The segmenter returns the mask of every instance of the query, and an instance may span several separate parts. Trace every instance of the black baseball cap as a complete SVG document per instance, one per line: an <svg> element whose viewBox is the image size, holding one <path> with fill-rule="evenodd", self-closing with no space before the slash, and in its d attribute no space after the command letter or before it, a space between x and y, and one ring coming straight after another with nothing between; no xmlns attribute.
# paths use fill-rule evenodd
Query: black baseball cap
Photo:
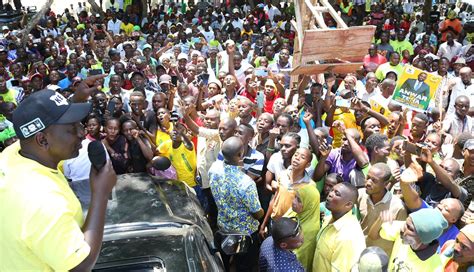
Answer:
<svg viewBox="0 0 474 272"><path fill-rule="evenodd" d="M69 103L67 99L62 95L52 90L45 89L34 93L29 96L23 101L19 105L13 113L13 125L18 138L21 139L26 139L54 124L68 124L80 121L86 117L91 110L91 103Z"/></svg>

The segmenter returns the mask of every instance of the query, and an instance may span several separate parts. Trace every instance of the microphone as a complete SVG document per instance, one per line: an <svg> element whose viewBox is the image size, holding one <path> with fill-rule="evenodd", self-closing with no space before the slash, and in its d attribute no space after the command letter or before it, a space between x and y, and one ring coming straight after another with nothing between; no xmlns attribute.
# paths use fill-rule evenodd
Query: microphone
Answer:
<svg viewBox="0 0 474 272"><path fill-rule="evenodd" d="M93 141L89 143L88 148L88 156L91 163L94 168L99 171L106 163L106 155L105 150L101 142L102 141Z"/></svg>

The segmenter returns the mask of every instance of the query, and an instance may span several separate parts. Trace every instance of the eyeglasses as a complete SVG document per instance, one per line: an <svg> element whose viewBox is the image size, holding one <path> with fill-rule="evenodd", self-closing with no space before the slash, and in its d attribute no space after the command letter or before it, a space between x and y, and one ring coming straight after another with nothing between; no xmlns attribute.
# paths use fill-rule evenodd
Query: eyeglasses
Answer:
<svg viewBox="0 0 474 272"><path fill-rule="evenodd" d="M296 217L289 218L297 223L295 227L292 232L288 235L286 235L280 238L277 242L279 242L283 240L288 238L292 238L297 237L300 233L300 222L298 218Z"/></svg>

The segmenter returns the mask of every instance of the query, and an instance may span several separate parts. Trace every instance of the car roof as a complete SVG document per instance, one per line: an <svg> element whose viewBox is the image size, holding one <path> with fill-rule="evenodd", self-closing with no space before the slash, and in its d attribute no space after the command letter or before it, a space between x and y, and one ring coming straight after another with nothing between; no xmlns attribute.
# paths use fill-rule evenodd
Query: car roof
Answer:
<svg viewBox="0 0 474 272"><path fill-rule="evenodd" d="M117 176L117 182L112 193L112 199L109 199L106 214L106 219L105 230L110 229L118 225L133 223L155 223L172 222L182 224L195 225L200 227L207 240L212 242L212 232L205 218L204 213L195 195L194 191L183 182L174 180L160 179L149 175L145 173L132 173Z"/></svg>

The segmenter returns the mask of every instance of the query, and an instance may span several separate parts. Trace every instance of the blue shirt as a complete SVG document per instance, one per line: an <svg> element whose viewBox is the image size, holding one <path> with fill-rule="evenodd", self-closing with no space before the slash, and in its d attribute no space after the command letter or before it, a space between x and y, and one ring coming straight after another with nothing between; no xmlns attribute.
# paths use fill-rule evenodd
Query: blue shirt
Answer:
<svg viewBox="0 0 474 272"><path fill-rule="evenodd" d="M63 79L58 82L58 86L63 90L69 87L72 83L72 81L70 81L68 77L67 77Z"/></svg>
<svg viewBox="0 0 474 272"><path fill-rule="evenodd" d="M290 272L299 271L304 271L302 264L298 261L295 254L290 251L282 249L276 246L272 237L267 237L263 242L260 249L259 264L259 271L263 272L278 271L286 271Z"/></svg>
<svg viewBox="0 0 474 272"><path fill-rule="evenodd" d="M215 161L212 165L208 172L211 191L218 209L218 225L220 229L230 231L236 231L248 234L250 235L258 230L259 224L258 220L252 217L252 214L258 212L261 208L255 182L247 175L243 172L239 166L229 165L221 161Z"/></svg>

